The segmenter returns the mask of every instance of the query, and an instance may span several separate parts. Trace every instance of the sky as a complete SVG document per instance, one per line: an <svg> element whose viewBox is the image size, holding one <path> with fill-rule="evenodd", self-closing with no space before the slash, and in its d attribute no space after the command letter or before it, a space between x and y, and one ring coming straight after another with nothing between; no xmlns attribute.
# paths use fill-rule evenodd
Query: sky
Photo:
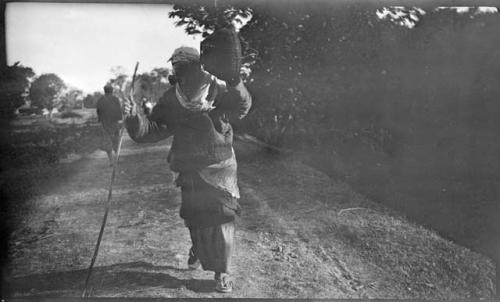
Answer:
<svg viewBox="0 0 500 302"><path fill-rule="evenodd" d="M199 49L200 37L187 36L182 27L175 27L173 19L167 17L173 6L162 4L102 4L68 3L7 3L6 15L7 63L10 65L18 61L23 65L32 68L37 75L45 73L55 73L63 79L66 84L82 90L86 93L101 91L105 83L113 76L112 69L121 66L127 74L132 75L135 64L139 60L139 73L149 71L157 67L171 67L167 61L174 49L182 45L192 46Z"/></svg>

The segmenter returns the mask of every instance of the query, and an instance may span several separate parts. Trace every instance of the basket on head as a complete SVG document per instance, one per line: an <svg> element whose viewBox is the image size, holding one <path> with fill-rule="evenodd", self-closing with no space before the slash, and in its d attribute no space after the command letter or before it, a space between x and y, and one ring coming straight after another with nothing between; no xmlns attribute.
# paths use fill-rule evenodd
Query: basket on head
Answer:
<svg viewBox="0 0 500 302"><path fill-rule="evenodd" d="M225 81L233 81L239 77L241 66L242 57L241 44L238 34L233 27L227 27L216 30L202 41L200 47L200 61L206 71Z"/></svg>

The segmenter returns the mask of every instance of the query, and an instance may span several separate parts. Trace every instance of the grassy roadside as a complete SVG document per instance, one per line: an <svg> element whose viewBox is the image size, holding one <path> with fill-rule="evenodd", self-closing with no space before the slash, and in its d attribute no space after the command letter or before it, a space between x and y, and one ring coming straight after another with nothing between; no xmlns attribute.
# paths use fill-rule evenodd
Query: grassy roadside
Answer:
<svg viewBox="0 0 500 302"><path fill-rule="evenodd" d="M270 210L287 223L268 226L281 238L298 239L317 256L322 257L325 267L336 268L331 279L325 282L325 286L330 285L335 276L348 276L336 280L350 280L345 288L354 288L357 297L366 298L458 299L465 298L492 298L495 294L495 266L492 260L478 253L447 240L435 232L408 221L401 213L374 202L354 191L352 187L342 180L329 177L322 172L303 163L303 158L295 154L272 153L251 143L239 142L236 146L240 169L240 179L243 184L256 190L266 198Z"/></svg>
<svg viewBox="0 0 500 302"><path fill-rule="evenodd" d="M98 134L99 129L92 119L92 112L86 112L82 118L63 119L55 118L52 122L40 117L26 117L11 121L0 120L1 127L0 134L0 197L1 201L0 222L2 242L0 262L2 263L2 281L8 274L4 265L9 261L7 252L11 243L11 234L20 224L24 217L29 217L34 209L32 205L34 197L39 196L48 191L59 182L75 172L56 164L61 160L77 153L90 153L98 147Z"/></svg>
<svg viewBox="0 0 500 302"><path fill-rule="evenodd" d="M59 161L73 157L77 154L89 154L98 149L99 145L100 131L99 125L93 122L91 114L82 119L56 119L49 121L41 117L27 117L9 122L3 122L4 126L0 132L0 153L2 154L0 162L1 171L0 176L0 195L5 202L3 204L6 224L8 228L13 227L16 223L16 217L20 217L31 208L28 203L32 198L50 190L52 186L58 184L53 180L62 180L73 172L66 167L58 165Z"/></svg>

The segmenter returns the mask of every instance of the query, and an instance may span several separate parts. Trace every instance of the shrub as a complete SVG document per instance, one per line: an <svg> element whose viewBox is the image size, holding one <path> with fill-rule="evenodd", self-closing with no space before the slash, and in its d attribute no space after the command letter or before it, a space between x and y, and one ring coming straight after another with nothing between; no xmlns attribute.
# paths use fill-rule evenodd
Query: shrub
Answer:
<svg viewBox="0 0 500 302"><path fill-rule="evenodd" d="M79 114L75 112L71 111L65 111L67 112L63 112L60 116L60 118L64 119L71 118L82 118L82 115Z"/></svg>

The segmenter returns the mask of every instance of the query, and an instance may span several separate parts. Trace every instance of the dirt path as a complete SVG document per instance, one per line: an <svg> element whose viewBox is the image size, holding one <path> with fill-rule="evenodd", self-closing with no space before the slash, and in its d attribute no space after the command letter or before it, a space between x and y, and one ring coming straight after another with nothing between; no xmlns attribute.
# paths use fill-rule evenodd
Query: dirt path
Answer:
<svg viewBox="0 0 500 302"><path fill-rule="evenodd" d="M277 298L418 298L426 299L489 298L495 294L495 267L490 259L445 240L433 232L408 222L397 214L367 200L344 183L331 179L290 156L279 156L265 153L249 143L237 142L236 149L239 163L243 213L237 224L235 257L233 261L234 293L224 295L214 292L211 272L186 270L189 234L178 214L180 196L166 162L168 142L138 146L127 137L124 142L111 210L91 282L91 297L244 297ZM74 173L54 180L50 190L32 201L32 210L23 219L22 226L14 231L11 242L9 286L14 296L80 297L102 218L111 170L103 152L97 152L75 162L65 163Z"/></svg>

